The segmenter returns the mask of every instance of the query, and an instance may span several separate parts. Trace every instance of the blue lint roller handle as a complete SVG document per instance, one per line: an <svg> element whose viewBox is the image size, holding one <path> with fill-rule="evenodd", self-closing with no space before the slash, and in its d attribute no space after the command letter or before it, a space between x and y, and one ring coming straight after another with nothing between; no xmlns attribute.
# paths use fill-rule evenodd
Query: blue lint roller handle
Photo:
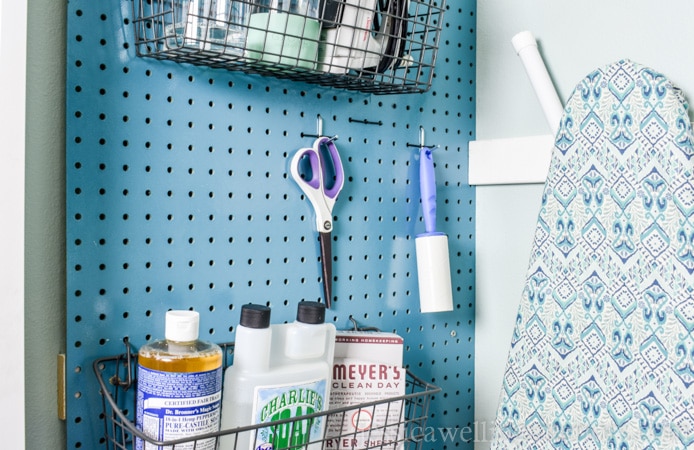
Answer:
<svg viewBox="0 0 694 450"><path fill-rule="evenodd" d="M438 234L436 231L436 185L432 150L426 147L421 147L420 152L420 192L423 217L425 224L426 234Z"/></svg>

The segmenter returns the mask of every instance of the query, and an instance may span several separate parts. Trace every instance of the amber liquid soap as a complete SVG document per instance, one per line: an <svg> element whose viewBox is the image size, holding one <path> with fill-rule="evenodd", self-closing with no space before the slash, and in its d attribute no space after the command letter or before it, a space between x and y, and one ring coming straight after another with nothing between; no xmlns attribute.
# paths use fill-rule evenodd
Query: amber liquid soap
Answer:
<svg viewBox="0 0 694 450"><path fill-rule="evenodd" d="M216 446L216 439L193 440L194 435L219 431L222 379L222 350L215 344L198 340L199 314L192 311L168 311L166 318L166 339L154 341L143 346L138 353L138 384L136 417L137 427L154 441L166 441L191 437L190 443L178 444L175 449L213 450ZM138 438L134 447L138 450L162 449L162 447Z"/></svg>

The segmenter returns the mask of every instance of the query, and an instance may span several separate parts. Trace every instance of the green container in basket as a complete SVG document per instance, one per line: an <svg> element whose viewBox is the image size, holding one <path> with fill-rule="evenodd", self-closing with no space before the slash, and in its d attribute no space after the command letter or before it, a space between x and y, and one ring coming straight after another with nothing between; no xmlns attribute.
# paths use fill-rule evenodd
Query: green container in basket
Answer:
<svg viewBox="0 0 694 450"><path fill-rule="evenodd" d="M311 70L315 69L318 52L318 42L320 35L320 24L318 20L305 15L294 14L274 11L251 14L250 19L246 47L246 58L289 67L299 67Z"/></svg>

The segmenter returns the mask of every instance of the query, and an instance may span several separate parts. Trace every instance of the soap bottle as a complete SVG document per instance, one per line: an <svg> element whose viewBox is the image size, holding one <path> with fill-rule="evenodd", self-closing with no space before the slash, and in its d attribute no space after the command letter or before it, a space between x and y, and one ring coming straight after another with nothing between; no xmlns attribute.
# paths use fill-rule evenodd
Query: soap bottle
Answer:
<svg viewBox="0 0 694 450"><path fill-rule="evenodd" d="M296 321L292 323L267 325L270 316L252 332L242 313L241 325L237 329L234 362L225 372L222 413L222 430L251 425L256 425L296 417L327 410L335 337L335 325L325 323L325 306L317 302L301 302L298 307ZM251 432L233 433L221 437L219 450L252 450L271 448L321 449L326 417L319 417L314 419L304 419L257 429Z"/></svg>
<svg viewBox="0 0 694 450"><path fill-rule="evenodd" d="M233 364L226 369L224 376L223 396L221 422L221 429L226 430L251 424L253 401L253 384L268 379L270 370L271 336L272 332L270 326L271 309L267 306L254 304L247 304L242 306L239 325L236 331L236 336L234 345ZM219 450L248 449L250 444L253 431L243 433L221 435Z"/></svg>
<svg viewBox="0 0 694 450"><path fill-rule="evenodd" d="M216 344L199 340L199 312L170 310L166 313L165 326L165 339L156 340L141 347L138 353L138 372L136 418L137 427L154 440L165 441L185 438L206 433L215 432L219 430L222 383L222 350ZM201 440L195 443L195 450L215 450L216 438ZM137 437L135 446L136 450L149 449L154 447ZM189 446L181 448L193 448L193 441Z"/></svg>
<svg viewBox="0 0 694 450"><path fill-rule="evenodd" d="M280 379L284 381L274 389L268 388L266 400L256 410L256 420L265 422L321 412L328 411L336 329L333 324L325 323L326 306L322 303L309 301L303 301L298 304L296 319L293 323L272 324L272 360L282 374ZM326 416L320 416L313 419L305 419L265 429L266 441L258 440L256 447L265 442L270 442L274 448L298 448L312 450L319 450L323 448L322 441L326 424ZM284 402L283 399L296 399L296 403Z"/></svg>

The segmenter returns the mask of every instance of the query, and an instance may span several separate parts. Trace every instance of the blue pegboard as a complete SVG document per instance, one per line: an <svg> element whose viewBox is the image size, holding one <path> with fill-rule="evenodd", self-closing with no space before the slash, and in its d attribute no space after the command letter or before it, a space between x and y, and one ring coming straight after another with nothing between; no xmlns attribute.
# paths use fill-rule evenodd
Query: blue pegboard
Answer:
<svg viewBox="0 0 694 450"><path fill-rule="evenodd" d="M405 361L415 374L443 388L431 404L429 426L461 430L473 426L474 279L474 189L467 184L467 145L474 132L475 2L455 2L447 7L433 86L426 94L373 95L189 65L136 57L132 48L131 3L76 0L68 3L67 136L67 279L68 448L103 449L100 397L91 365L96 358L121 353L126 335L136 347L163 335L164 313L168 308L193 308L201 313L201 338L217 342L233 341L241 303L267 303L273 308L273 322L292 321L297 302L321 298L318 244L310 205L287 174L287 161L299 148L311 145L318 115L322 116L324 134L337 135L347 179L334 211L334 302L327 318L339 328L351 327L350 319L403 335L406 346ZM419 314L414 237L424 230L418 192L418 149L406 145L419 142L419 126L425 128L426 144L439 146L435 153L438 200L438 229L449 235L455 311L443 314ZM459 436L447 442L434 433L426 448L473 448Z"/></svg>

